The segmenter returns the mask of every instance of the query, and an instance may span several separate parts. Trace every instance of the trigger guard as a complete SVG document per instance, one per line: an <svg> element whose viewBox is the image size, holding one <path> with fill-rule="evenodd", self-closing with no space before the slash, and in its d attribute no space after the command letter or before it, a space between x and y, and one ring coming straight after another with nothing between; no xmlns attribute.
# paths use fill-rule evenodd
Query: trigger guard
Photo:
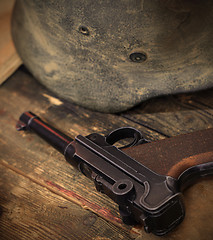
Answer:
<svg viewBox="0 0 213 240"><path fill-rule="evenodd" d="M119 128L113 131L107 135L106 136L106 142L111 145L112 145L121 140L128 138L133 138L133 141L125 146L119 147L119 149L130 147L140 144L150 142L144 138L141 132L134 128L130 127L122 127L124 128Z"/></svg>

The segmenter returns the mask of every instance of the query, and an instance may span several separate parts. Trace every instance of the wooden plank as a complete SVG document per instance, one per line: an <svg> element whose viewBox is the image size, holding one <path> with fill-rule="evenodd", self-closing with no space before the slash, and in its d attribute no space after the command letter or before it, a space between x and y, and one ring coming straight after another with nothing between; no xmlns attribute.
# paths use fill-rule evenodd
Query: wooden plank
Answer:
<svg viewBox="0 0 213 240"><path fill-rule="evenodd" d="M213 89L211 88L204 91L196 92L196 94L187 94L187 96L183 94L177 95L178 100L185 103L189 102L188 103L188 104L196 106L196 104L202 105L203 107L212 108L213 108Z"/></svg>
<svg viewBox="0 0 213 240"><path fill-rule="evenodd" d="M209 107L204 106L205 101L205 97L208 102L208 95L203 94L202 99L203 104L198 104L190 98L188 99L186 94L178 97L172 96L158 98L150 100L143 104L139 107L121 114L125 118L131 121L137 122L137 123L147 127L148 128L156 131L166 136L172 136L176 135L204 129L209 128L213 126L213 108L209 106Z"/></svg>
<svg viewBox="0 0 213 240"><path fill-rule="evenodd" d="M33 182L29 179L9 169L3 165L1 165L0 170L1 179L0 198L0 238L5 240L18 239L89 239L93 239L94 235L98 239L107 239L108 237L111 239L131 239L128 233L101 218L99 218L93 213L84 209L64 198Z"/></svg>
<svg viewBox="0 0 213 240"><path fill-rule="evenodd" d="M40 186L42 188L47 189L55 194L75 203L94 212L99 216L116 226L128 232L135 231L149 239L150 235L144 235L143 230L134 228L134 229L122 224L119 217L117 205L104 196L95 191L93 183L65 162L64 158L36 135L25 133L18 133L15 129L15 124L21 113L27 110L31 110L72 137L78 134L86 135L95 131L104 134L115 128L127 125L138 128L149 138L154 140L164 138L168 135L175 135L179 132L185 131L189 132L195 129L199 129L197 117L203 114L202 108L197 110L195 106L188 106L182 105L167 98L149 101L134 109L119 115L96 113L82 108L57 98L50 92L39 84L27 73L22 68L12 77L0 87L0 160L3 165L21 175L25 178ZM204 114L202 127L207 128L211 118ZM212 192L208 183L204 194ZM202 191L196 193L195 197L202 195ZM175 116L179 116L179 121L184 125L182 126L178 121ZM184 122L191 117L191 123ZM164 113L159 120L159 113ZM185 121L180 119L185 115ZM149 116L150 122L145 121ZM202 226L199 231L202 232ZM93 237L96 237L95 232Z"/></svg>
<svg viewBox="0 0 213 240"><path fill-rule="evenodd" d="M22 63L22 62L17 53L12 40L11 31L11 19L13 6L15 2L15 0L11 0L3 1L5 0L0 0L0 36L1 34L0 43L0 84L6 80Z"/></svg>

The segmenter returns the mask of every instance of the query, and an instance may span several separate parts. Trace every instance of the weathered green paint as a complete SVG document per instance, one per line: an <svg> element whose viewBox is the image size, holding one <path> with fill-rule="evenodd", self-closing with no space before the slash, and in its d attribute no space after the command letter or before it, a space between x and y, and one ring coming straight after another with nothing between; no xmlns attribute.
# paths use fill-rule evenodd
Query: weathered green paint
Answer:
<svg viewBox="0 0 213 240"><path fill-rule="evenodd" d="M212 71L213 57L213 4L211 0L202 1L166 0L157 1L151 0L147 1L143 0L86 0L71 1L65 0L58 1L26 0L17 0L14 11L12 30L14 42L20 56L27 67L39 81L61 97L85 107L104 112L120 112L132 107L151 97L167 94L198 90L213 86L213 75ZM144 61L134 62L128 57L135 52L143 53L148 58Z"/></svg>

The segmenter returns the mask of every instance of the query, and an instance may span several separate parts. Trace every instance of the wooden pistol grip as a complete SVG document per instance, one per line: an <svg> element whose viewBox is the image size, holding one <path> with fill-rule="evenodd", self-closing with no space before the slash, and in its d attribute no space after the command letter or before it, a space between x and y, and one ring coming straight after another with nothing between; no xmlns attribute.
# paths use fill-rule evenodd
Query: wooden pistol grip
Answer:
<svg viewBox="0 0 213 240"><path fill-rule="evenodd" d="M167 175L172 177L177 178L187 169L196 165L198 165L209 162L213 162L213 150L212 152L208 152L202 153L188 157L184 158L175 165L168 171Z"/></svg>
<svg viewBox="0 0 213 240"><path fill-rule="evenodd" d="M208 129L186 134L180 135L173 137L153 142L140 145L125 149L123 149L124 152L142 164L159 174L166 175L176 178L178 178L182 172L191 167L196 165L213 161L213 128Z"/></svg>

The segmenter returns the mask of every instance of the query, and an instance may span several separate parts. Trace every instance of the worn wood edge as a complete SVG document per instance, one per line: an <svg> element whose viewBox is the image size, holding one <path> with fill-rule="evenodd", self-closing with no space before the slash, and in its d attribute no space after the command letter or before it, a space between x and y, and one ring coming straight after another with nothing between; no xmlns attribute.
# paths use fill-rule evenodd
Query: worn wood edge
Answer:
<svg viewBox="0 0 213 240"><path fill-rule="evenodd" d="M5 167L20 175L41 186L44 187L53 193L64 198L65 199L74 203L80 206L84 209L88 210L94 213L105 220L124 230L134 237L134 238L138 236L140 233L141 228L134 227L130 229L124 224L123 224L121 219L115 216L107 209L91 202L90 202L78 194L77 194L72 191L66 189L55 183L48 180L41 179L37 179L23 172L19 169L9 164L4 160L0 160L0 164Z"/></svg>
<svg viewBox="0 0 213 240"><path fill-rule="evenodd" d="M11 30L11 22L12 12L15 1L14 0L10 0L8 1L1 1L0 4L1 9L0 12L0 31L2 39L1 38L0 45L0 84L2 84L8 77L12 75L15 71L22 63L22 61L17 53L12 39Z"/></svg>
<svg viewBox="0 0 213 240"><path fill-rule="evenodd" d="M21 65L22 64L22 60L19 57L17 53L14 53L14 54L10 56L4 64L3 66L0 66L0 84L1 84L8 79L8 77L12 75ZM0 50L0 55L2 54Z"/></svg>

